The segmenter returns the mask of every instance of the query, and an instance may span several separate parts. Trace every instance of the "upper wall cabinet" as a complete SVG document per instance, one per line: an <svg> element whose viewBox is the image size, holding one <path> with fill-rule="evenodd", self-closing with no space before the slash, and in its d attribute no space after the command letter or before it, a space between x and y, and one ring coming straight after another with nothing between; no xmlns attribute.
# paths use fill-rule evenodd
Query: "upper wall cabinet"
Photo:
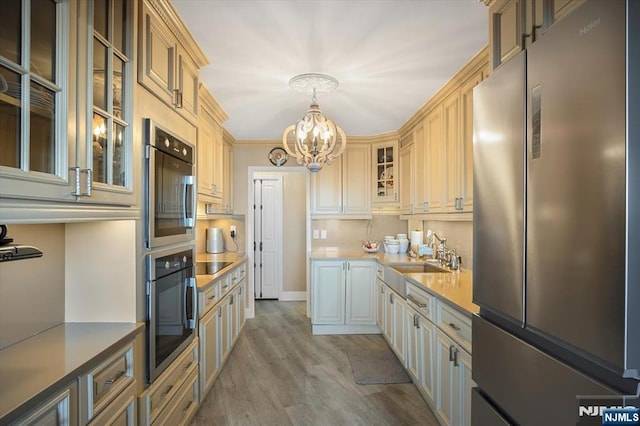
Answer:
<svg viewBox="0 0 640 426"><path fill-rule="evenodd" d="M200 100L200 106L197 151L198 199L207 205L205 214L229 214L233 213L232 202L233 137L223 128L223 123L228 117L224 111L203 84L200 84L199 94Z"/></svg>
<svg viewBox="0 0 640 426"><path fill-rule="evenodd" d="M371 146L367 144L348 144L341 156L334 160L332 165L324 165L321 170L311 175L311 215L317 218L335 216L343 218L371 218Z"/></svg>
<svg viewBox="0 0 640 426"><path fill-rule="evenodd" d="M133 146L132 118L133 114L133 2L83 2L39 2L37 13L28 9L36 6L29 2L10 2L4 9L7 39L0 44L0 73L7 82L8 89L0 94L0 195L0 215L5 223L30 223L46 220L64 221L139 217L139 210L129 208L136 202L134 189L136 164Z"/></svg>
<svg viewBox="0 0 640 426"><path fill-rule="evenodd" d="M199 68L208 64L208 61L185 27L168 0L143 0L142 5L142 11L140 15L140 47L138 69L138 81L161 100L197 127L198 117L198 78Z"/></svg>
<svg viewBox="0 0 640 426"><path fill-rule="evenodd" d="M395 206L397 207L399 199L398 192L398 144L396 140L388 142L378 143L372 144L373 178L373 198L372 203L373 207Z"/></svg>
<svg viewBox="0 0 640 426"><path fill-rule="evenodd" d="M491 69L494 69L514 56L520 51L533 43L542 36L545 30L562 19L587 0L483 0L489 7L489 31L490 61Z"/></svg>
<svg viewBox="0 0 640 426"><path fill-rule="evenodd" d="M458 213L471 213L473 209L473 88L487 75L488 57L488 49L483 49L436 94L425 105L400 131L400 195L402 215L422 215L423 219L444 220L471 220L471 214L462 215ZM406 149L410 144L414 146L412 150Z"/></svg>

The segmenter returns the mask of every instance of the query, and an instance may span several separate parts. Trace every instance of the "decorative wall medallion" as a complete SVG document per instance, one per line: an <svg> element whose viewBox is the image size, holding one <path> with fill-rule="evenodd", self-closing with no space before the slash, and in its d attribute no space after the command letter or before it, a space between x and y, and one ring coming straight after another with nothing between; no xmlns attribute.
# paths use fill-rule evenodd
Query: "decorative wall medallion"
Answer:
<svg viewBox="0 0 640 426"><path fill-rule="evenodd" d="M289 157L287 153L284 149L279 147L275 147L270 151L269 155L269 159L272 164L279 167L280 166L284 165L287 161Z"/></svg>

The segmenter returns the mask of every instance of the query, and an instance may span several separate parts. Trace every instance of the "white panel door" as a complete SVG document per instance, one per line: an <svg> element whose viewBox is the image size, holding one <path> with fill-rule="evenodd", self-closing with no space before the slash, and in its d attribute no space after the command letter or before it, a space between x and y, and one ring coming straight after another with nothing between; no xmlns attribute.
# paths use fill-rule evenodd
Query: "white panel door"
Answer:
<svg viewBox="0 0 640 426"><path fill-rule="evenodd" d="M422 357L420 375L420 385L425 393L435 404L436 398L435 390L436 370L436 363L435 342L436 326L426 318L419 316L418 319L419 330L418 328L419 338L418 337L421 347Z"/></svg>
<svg viewBox="0 0 640 426"><path fill-rule="evenodd" d="M278 299L280 284L282 280L282 258L281 254L282 234L282 178L278 176L266 178L256 179L254 183L255 208L254 221L255 239L256 243L254 256L256 267L254 275L255 279L255 298L260 299Z"/></svg>
<svg viewBox="0 0 640 426"><path fill-rule="evenodd" d="M347 265L346 296L346 324L376 324L376 319L375 287L376 277L376 264L370 261L349 261Z"/></svg>
<svg viewBox="0 0 640 426"><path fill-rule="evenodd" d="M409 373L414 379L419 386L422 357L421 345L418 324L419 314L408 304L405 311L406 349L405 359L406 357L406 367Z"/></svg>

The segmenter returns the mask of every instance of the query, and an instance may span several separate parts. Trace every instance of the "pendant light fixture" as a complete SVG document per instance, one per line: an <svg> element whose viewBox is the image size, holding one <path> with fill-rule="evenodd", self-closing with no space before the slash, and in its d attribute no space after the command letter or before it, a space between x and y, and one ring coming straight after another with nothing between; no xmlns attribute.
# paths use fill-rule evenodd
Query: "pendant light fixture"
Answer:
<svg viewBox="0 0 640 426"><path fill-rule="evenodd" d="M319 171L325 163L332 164L333 160L342 154L346 146L346 137L344 131L331 120L327 119L320 111L317 99L318 93L327 93L338 87L338 80L331 76L317 73L306 73L294 77L288 82L291 88L298 91L312 94L312 102L305 116L294 125L287 127L283 133L283 142L284 148L291 157L295 157L299 165L303 165L313 172ZM295 142L288 140L289 136L293 131Z"/></svg>

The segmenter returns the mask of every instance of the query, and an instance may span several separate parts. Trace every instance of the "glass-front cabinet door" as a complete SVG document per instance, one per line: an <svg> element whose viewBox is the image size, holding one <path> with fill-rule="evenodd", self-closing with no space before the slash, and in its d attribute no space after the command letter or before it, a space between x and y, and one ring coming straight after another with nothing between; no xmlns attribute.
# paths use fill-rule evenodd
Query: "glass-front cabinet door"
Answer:
<svg viewBox="0 0 640 426"><path fill-rule="evenodd" d="M65 28L69 17L68 3L52 0L3 0L0 15L0 198L34 198L73 199L68 188L67 125L67 116L70 82L68 76L69 35Z"/></svg>
<svg viewBox="0 0 640 426"><path fill-rule="evenodd" d="M132 95L131 74L133 3L125 0L91 0L78 2L65 0L3 0L0 15L0 197L3 201L2 214L9 221L13 220L12 208L25 200L55 201L129 205L133 203Z"/></svg>
<svg viewBox="0 0 640 426"><path fill-rule="evenodd" d="M373 188L374 192L372 201L375 207L376 203L393 204L397 204L398 200L398 164L397 160L398 148L397 140L392 142L382 143L373 145L373 166L374 170L373 177Z"/></svg>

